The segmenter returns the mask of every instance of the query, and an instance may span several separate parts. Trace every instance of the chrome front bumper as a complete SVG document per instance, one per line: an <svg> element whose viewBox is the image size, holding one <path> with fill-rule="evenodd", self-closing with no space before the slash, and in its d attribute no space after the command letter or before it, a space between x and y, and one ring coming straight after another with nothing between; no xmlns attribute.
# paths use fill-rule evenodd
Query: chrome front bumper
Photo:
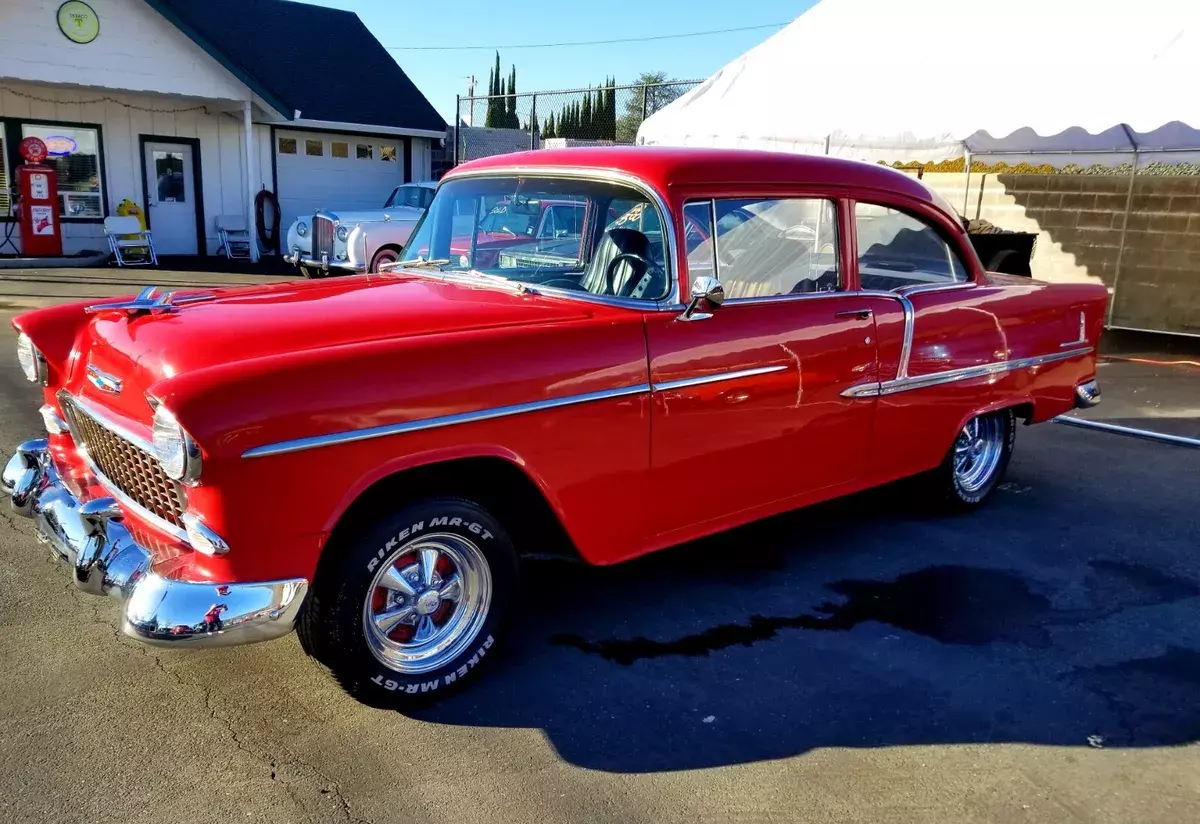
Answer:
<svg viewBox="0 0 1200 824"><path fill-rule="evenodd" d="M287 262L297 266L303 266L315 268L325 272L331 269L338 269L355 273L365 273L367 269L365 264L346 261L331 260L324 254L320 260L302 254L298 247L293 247L290 255L284 255L283 259Z"/></svg>
<svg viewBox="0 0 1200 824"><path fill-rule="evenodd" d="M151 569L151 552L139 545L122 523L122 514L116 499L104 497L81 502L60 480L45 439L23 442L3 470L1 487L10 494L14 512L34 519L39 538L71 566L74 582L82 591L95 595L109 594L124 599L123 633L149 644L192 647L223 646L270 640L291 633L309 584L303 579L256 583L219 584L176 580L159 576Z"/></svg>

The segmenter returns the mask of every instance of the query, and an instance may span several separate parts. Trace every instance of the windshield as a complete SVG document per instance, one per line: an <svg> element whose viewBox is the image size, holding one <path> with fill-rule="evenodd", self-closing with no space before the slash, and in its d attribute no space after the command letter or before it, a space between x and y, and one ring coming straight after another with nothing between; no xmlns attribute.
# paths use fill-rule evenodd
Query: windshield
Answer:
<svg viewBox="0 0 1200 824"><path fill-rule="evenodd" d="M423 260L447 261L441 271L466 271L496 276L511 281L603 295L648 300L663 300L670 290L661 214L645 195L629 186L605 182L562 178L490 177L453 179L443 184L411 237L402 263Z"/></svg>
<svg viewBox="0 0 1200 824"><path fill-rule="evenodd" d="M422 209L428 207L433 195L433 191L423 186L400 186L395 189L385 204L384 208L405 206Z"/></svg>

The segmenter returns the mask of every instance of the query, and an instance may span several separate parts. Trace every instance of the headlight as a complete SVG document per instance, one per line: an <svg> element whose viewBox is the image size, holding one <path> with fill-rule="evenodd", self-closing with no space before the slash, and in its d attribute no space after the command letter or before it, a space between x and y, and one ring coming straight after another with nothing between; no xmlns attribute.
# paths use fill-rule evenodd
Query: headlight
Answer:
<svg viewBox="0 0 1200 824"><path fill-rule="evenodd" d="M348 227L344 226L338 226L336 230L336 239L342 242L346 242L350 231Z"/></svg>
<svg viewBox="0 0 1200 824"><path fill-rule="evenodd" d="M297 223L296 228L296 232L298 236L302 237L306 237L308 233L308 225L302 221Z"/></svg>
<svg viewBox="0 0 1200 824"><path fill-rule="evenodd" d="M172 480L194 481L200 475L200 453L194 442L182 428L173 415L165 406L159 404L154 412L152 432L152 445L156 456L164 471Z"/></svg>
<svg viewBox="0 0 1200 824"><path fill-rule="evenodd" d="M44 358L32 343L29 337L23 333L18 335L17 348L17 354L19 363L24 374L28 381L35 383L44 383L46 376Z"/></svg>

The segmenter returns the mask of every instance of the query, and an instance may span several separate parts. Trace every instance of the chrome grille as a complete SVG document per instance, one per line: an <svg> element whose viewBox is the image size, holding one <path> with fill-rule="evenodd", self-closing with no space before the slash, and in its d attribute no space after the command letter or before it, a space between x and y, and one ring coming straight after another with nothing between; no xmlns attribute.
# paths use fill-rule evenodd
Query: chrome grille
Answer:
<svg viewBox="0 0 1200 824"><path fill-rule="evenodd" d="M315 214L312 223L312 258L317 261L321 261L324 254L328 260L333 258L334 234L335 230L334 223L330 218Z"/></svg>
<svg viewBox="0 0 1200 824"><path fill-rule="evenodd" d="M157 459L145 448L114 432L111 427L93 415L70 395L60 394L59 399L69 427L77 445L104 480L141 509L177 528L182 528L182 517L186 508L185 495L179 484L167 477Z"/></svg>

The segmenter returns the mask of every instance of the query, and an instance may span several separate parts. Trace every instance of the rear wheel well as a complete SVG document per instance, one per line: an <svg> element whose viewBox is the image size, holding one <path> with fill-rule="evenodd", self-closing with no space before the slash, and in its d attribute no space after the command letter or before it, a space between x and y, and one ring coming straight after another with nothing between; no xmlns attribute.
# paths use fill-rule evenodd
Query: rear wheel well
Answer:
<svg viewBox="0 0 1200 824"><path fill-rule="evenodd" d="M1034 404L1031 402L1026 402L1009 407L1016 418L1022 420L1025 425L1031 424L1034 416Z"/></svg>
<svg viewBox="0 0 1200 824"><path fill-rule="evenodd" d="M458 459L404 470L379 480L361 494L340 517L327 543L327 548L354 539L372 524L380 512L396 508L409 501L438 497L451 497L469 500L487 509L505 528L520 554L561 554L578 557L575 548L557 516L542 493L526 473L509 461L494 456Z"/></svg>

